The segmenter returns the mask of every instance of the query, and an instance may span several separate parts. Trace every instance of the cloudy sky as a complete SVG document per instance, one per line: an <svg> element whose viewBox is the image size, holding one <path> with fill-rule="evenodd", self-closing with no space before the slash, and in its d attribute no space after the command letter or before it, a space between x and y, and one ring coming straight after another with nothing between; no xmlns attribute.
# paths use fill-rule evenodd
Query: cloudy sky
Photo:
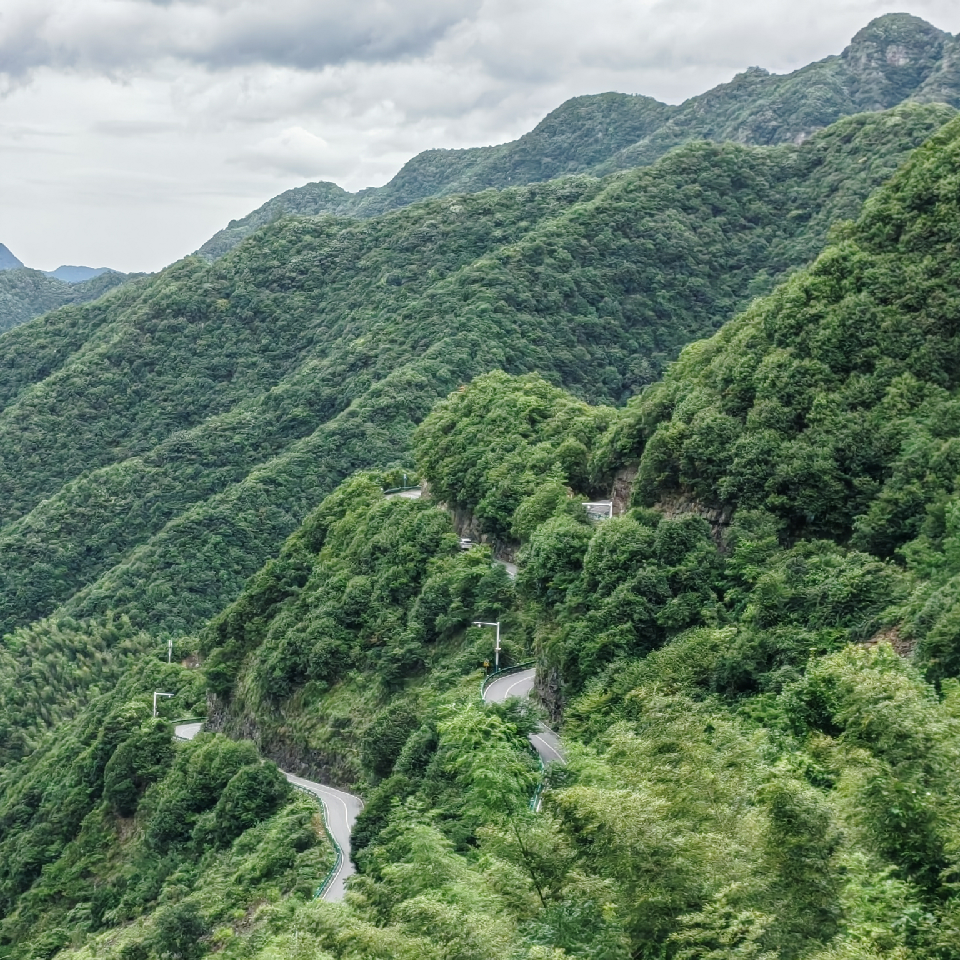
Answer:
<svg viewBox="0 0 960 960"><path fill-rule="evenodd" d="M569 96L611 90L642 93L675 103L727 79L752 64L781 73L841 50L855 31L881 12L910 11L953 33L960 32L960 3L953 0L659 0L0 0L0 239L29 265L49 269L64 262L152 271L195 249L217 229L285 189L313 180L332 180L351 190L386 182L408 158L424 148L480 145L514 139Z"/></svg>

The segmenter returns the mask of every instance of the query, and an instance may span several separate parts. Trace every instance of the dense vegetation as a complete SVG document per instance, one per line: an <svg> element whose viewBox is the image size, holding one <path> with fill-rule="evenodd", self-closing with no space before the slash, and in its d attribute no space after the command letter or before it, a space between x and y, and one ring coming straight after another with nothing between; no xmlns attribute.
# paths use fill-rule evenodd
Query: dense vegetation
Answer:
<svg viewBox="0 0 960 960"><path fill-rule="evenodd" d="M112 271L107 272L79 283L71 283L37 270L23 268L0 271L0 333L17 326L43 314L68 304L85 303L97 299L114 288L128 281L131 276Z"/></svg>
<svg viewBox="0 0 960 960"><path fill-rule="evenodd" d="M104 622L79 623L68 618L41 621L6 635L0 648L0 766L27 755L38 745L45 733L67 720L103 692L110 689L125 672L146 654L157 653L161 646L155 637L132 629L128 621L108 616Z"/></svg>
<svg viewBox="0 0 960 960"><path fill-rule="evenodd" d="M485 370L535 371L590 400L619 403L653 380L684 343L706 334L817 251L833 221L855 214L863 198L953 112L942 105L912 106L842 121L798 147L768 149L698 144L679 149L654 166L605 178L568 178L541 185L426 202L364 222L322 218L279 221L212 265L191 258L91 305L66 308L0 336L0 631L62 611L76 619L125 614L136 628L190 633L224 606L320 500L355 469L401 461L412 429L439 397Z"/></svg>
<svg viewBox="0 0 960 960"><path fill-rule="evenodd" d="M960 107L960 40L909 14L888 14L875 20L857 34L843 52L786 75L773 75L757 67L676 107L646 97L609 93L571 99L547 116L534 130L509 144L460 150L428 150L411 159L387 185L350 194L330 182L313 183L285 192L216 234L197 251L208 259L220 256L257 229L283 215L329 214L370 217L425 198L533 183L576 173L603 174L654 162L677 145L699 140L765 145L799 142L847 115L887 109L905 101L937 102Z"/></svg>
<svg viewBox="0 0 960 960"><path fill-rule="evenodd" d="M177 701L164 701L163 712L194 710L203 690L200 674L154 661L129 670L112 692L98 696L71 722L65 723L30 758L7 771L0 783L0 952L14 958L48 957L102 930L124 929L109 936L114 954L129 960L154 956L199 957L253 905L288 895L308 900L332 861L314 801L297 798L273 765L261 763L253 746L208 733L185 745L173 744L168 720L151 717L151 691L178 689Z"/></svg>
<svg viewBox="0 0 960 960"><path fill-rule="evenodd" d="M280 219L211 265L195 257L87 306L71 306L0 336L0 615L0 955L15 958L423 960L952 960L960 951L960 650L957 639L960 533L957 452L960 124L947 106L913 104L844 120L796 147L683 146L647 169L428 201L370 220ZM333 859L313 802L292 795L271 761L362 792L366 805L352 837L357 876L343 905L312 897ZM478 692L493 638L476 620L500 620L507 664L536 659L538 704L483 705ZM525 738L545 718L563 734L569 763L541 771ZM209 731L187 745L172 742L169 719L209 709ZM596 523L582 507L614 486L622 515ZM423 500L386 496L405 472L424 481ZM862 198L931 133L887 184L860 209ZM944 67L912 65L920 86ZM176 693L150 717L152 691ZM513 581L492 551L519 565ZM164 662L170 636L181 664Z"/></svg>
<svg viewBox="0 0 960 960"><path fill-rule="evenodd" d="M409 727L421 728L423 714L437 690L448 696L464 676L473 677L490 644L479 630L462 637L474 617L498 617L512 605L512 588L503 567L491 567L489 550L461 552L449 517L431 503L383 497L384 475L363 473L349 480L324 501L278 555L253 578L239 599L209 625L200 638L208 684L215 695L214 718L217 725L233 734L256 729L258 742L268 755L306 761L329 781L353 785L384 775L392 766L391 742L399 751ZM364 720L379 713L369 735L362 736ZM474 681L465 688L475 696ZM516 639L507 648L520 650Z"/></svg>
<svg viewBox="0 0 960 960"><path fill-rule="evenodd" d="M811 268L729 325L715 339L688 349L666 379L632 404L629 420L617 442L622 457L641 455L637 496L646 504L680 491L703 501L762 507L778 515L793 534L844 538L887 557L918 534L931 506L950 492L956 471L950 456L958 381L956 318L958 207L951 180L960 153L954 124L934 138L868 207L857 225L842 232Z"/></svg>
<svg viewBox="0 0 960 960"><path fill-rule="evenodd" d="M787 539L827 537L883 558L895 556L920 575L945 584L903 624L903 638L920 642L934 675L953 672L958 656L950 647L956 522L956 413L958 400L957 267L953 252L960 237L955 180L960 158L957 126L952 124L926 146L866 208L860 222L843 231L812 267L751 308L712 340L688 348L666 379L630 404L609 447L617 461L640 459L635 502L647 505L674 497L767 511Z"/></svg>
<svg viewBox="0 0 960 960"><path fill-rule="evenodd" d="M268 957L298 950L329 957L668 957L947 958L958 949L960 905L953 886L960 805L953 772L960 757L960 686L944 677L939 693L884 638L922 584L904 568L829 540L779 541L776 518L760 510L739 510L718 543L705 520L636 507L623 517L592 525L568 482L608 449L609 410L592 411L536 377L479 379L436 409L418 433L417 447L432 490L459 491L459 506L486 503L483 525L507 525L523 543L515 590L481 547L458 554L449 516L429 503L383 499L384 475L358 475L329 498L204 635L209 680L218 692L219 723L262 726L274 748L364 784L368 804L353 836L360 873L344 910L291 901L259 911L254 933L228 941L232 957ZM528 802L537 776L521 740L532 720L521 708L481 708L475 686L491 640L466 627L474 616L498 616L506 627L508 661L538 652L544 693L560 677L559 712L571 757L567 768L549 770L543 811L532 813ZM530 488L525 474L551 479Z"/></svg>

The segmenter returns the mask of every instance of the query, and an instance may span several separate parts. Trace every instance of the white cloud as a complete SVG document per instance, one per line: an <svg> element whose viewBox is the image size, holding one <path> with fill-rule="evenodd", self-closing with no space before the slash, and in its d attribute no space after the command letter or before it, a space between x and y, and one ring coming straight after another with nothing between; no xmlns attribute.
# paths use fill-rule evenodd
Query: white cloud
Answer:
<svg viewBox="0 0 960 960"><path fill-rule="evenodd" d="M309 178L329 159L330 149L326 141L300 126L285 128L274 136L266 138L240 152L236 161L254 170L287 173Z"/></svg>
<svg viewBox="0 0 960 960"><path fill-rule="evenodd" d="M0 22L0 65L5 73L16 75L41 67L138 74L158 60L174 58L218 69L241 65L268 64L314 69L349 60L373 62L424 54L453 26L476 13L480 0L404 0L403 4L381 0L239 0L167 0L5 0Z"/></svg>
<svg viewBox="0 0 960 960"><path fill-rule="evenodd" d="M302 0L2 0L0 14L0 237L24 262L48 268L63 262L110 264L122 269L155 269L196 247L227 221L307 179L331 179L350 189L383 183L412 155L425 148L493 144L517 137L569 96L610 90L643 93L676 102L724 81L751 64L782 72L838 51L875 15L904 8L951 32L960 32L960 7L955 0L764 0Z"/></svg>

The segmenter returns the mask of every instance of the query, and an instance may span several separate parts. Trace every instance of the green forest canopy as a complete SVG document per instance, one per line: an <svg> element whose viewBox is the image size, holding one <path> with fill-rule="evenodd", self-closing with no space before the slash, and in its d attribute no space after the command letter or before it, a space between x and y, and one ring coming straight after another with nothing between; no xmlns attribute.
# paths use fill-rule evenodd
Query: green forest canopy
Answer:
<svg viewBox="0 0 960 960"><path fill-rule="evenodd" d="M291 917L304 925L315 948L343 958L361 941L360 955L685 957L946 958L957 952L960 906L954 887L960 804L953 773L960 758L960 663L956 629L958 497L950 475L925 472L920 522L886 529L900 546L861 541L859 520L885 492L814 522L792 523L788 498L733 500L724 489L752 489L736 468L740 436L816 444L827 477L838 446L817 430L824 421L843 437L845 410L863 422L890 412L891 395L950 402L955 282L949 282L956 217L960 122L925 146L816 261L712 339L689 348L664 379L622 410L591 407L535 376L483 375L436 406L415 434L417 464L436 495L476 517L488 534L520 541L519 576L513 585L482 548L461 553L449 516L429 503L383 499L386 475L358 475L330 497L201 638L222 723L269 732L268 748L302 756L364 787L368 803L357 829L358 882L344 914L293 904L263 915L264 937L236 947L242 957L282 948ZM490 640L468 626L473 617L497 617L506 626L508 661L536 654L542 693L566 735L570 764L549 774L542 814L528 811L533 776L520 739L532 722L521 708L480 708L471 689ZM625 517L590 523L579 501L639 459L634 501ZM879 480L895 478L917 435L893 421L895 442L874 456ZM693 429L739 409L739 431L709 445ZM707 450L726 454L709 487L691 487ZM808 382L788 362L819 371L811 406L801 405ZM756 413L761 400L779 415L780 434ZM870 337L884 335L883 351L869 352ZM877 328L842 320L878 316ZM711 527L699 511L729 519ZM780 449L780 464L805 463ZM773 356L775 373L756 378ZM897 399L904 417L917 408Z"/></svg>
<svg viewBox="0 0 960 960"><path fill-rule="evenodd" d="M862 199L953 113L948 107L911 105L842 121L798 147L754 148L697 144L678 149L654 166L599 179L584 177L422 203L374 220L296 219L271 225L212 266L191 258L91 305L68 307L0 336L0 629L9 630L60 610L77 620L112 611L151 631L191 632L228 602L319 501L353 470L404 460L411 431L438 398L485 370L536 371L587 400L618 404L654 380L685 343L716 330L724 320L816 253L833 222L856 214Z"/></svg>
<svg viewBox="0 0 960 960"><path fill-rule="evenodd" d="M960 952L959 648L960 512L954 462L960 119L937 132L803 270L832 221L822 207L848 211L911 142L942 126L946 108L913 106L844 122L799 148L682 147L650 170L428 203L361 224L326 219L278 222L211 267L193 260L90 306L63 310L0 338L2 489L11 509L0 530L8 637L0 664L0 701L11 729L0 765L0 953L13 958L225 958L613 960L947 960ZM362 790L367 804L353 837L359 875L344 906L312 899L332 859L312 804L291 795L274 767L225 734L256 737L266 754ZM541 773L524 739L540 719L528 704L482 706L476 694L491 639L472 620L500 619L508 664L536 657L541 700L565 739L570 763L547 771L541 812L529 806ZM513 582L483 544L464 552L441 499L520 552ZM635 475L625 515L594 524L580 502L605 492ZM209 702L214 729L189 745L172 744L168 720ZM437 500L385 499L403 469L418 470ZM672 329L631 268L641 265L687 325ZM182 633L177 650L202 652L203 668L163 663L164 631ZM148 699L157 688L178 692L152 719ZM745 304L735 321L665 361ZM71 425L54 444L55 412Z"/></svg>

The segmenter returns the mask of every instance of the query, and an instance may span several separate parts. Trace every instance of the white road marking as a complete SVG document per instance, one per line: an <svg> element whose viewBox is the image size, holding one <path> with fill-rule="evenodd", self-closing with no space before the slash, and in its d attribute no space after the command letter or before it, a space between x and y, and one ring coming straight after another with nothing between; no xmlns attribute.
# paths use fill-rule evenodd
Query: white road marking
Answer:
<svg viewBox="0 0 960 960"><path fill-rule="evenodd" d="M345 821L349 827L350 815L350 811L348 806L344 799L338 795L335 791L329 790L322 790L321 795L328 794L335 799L343 806Z"/></svg>
<svg viewBox="0 0 960 960"><path fill-rule="evenodd" d="M528 681L530 679L529 676L524 675L508 687L503 699L509 698L513 689L517 686Z"/></svg>
<svg viewBox="0 0 960 960"><path fill-rule="evenodd" d="M530 739L543 745L544 748L548 750L562 763L564 759L561 753L539 735L530 735Z"/></svg>
<svg viewBox="0 0 960 960"><path fill-rule="evenodd" d="M535 670L531 669L523 671L507 686L501 697L499 683L512 679L508 676L500 678L489 685L484 693L484 699L489 702L505 702L511 695L520 696L512 693L520 684L531 683L535 675ZM550 743L538 734L531 734L529 740L543 762L555 760L561 763L566 762L563 754L559 748ZM552 733L547 727L541 727L546 732Z"/></svg>

